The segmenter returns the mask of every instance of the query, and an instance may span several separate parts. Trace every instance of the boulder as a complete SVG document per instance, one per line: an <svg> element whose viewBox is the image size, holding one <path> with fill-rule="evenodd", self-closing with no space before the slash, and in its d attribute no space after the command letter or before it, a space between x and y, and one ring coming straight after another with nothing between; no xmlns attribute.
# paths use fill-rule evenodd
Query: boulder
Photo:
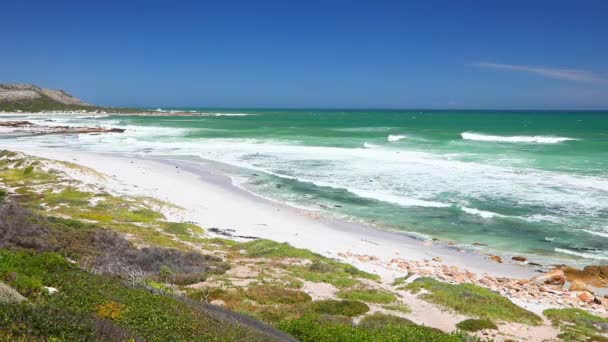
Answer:
<svg viewBox="0 0 608 342"><path fill-rule="evenodd" d="M581 270L571 267L564 267L562 268L565 274L569 281L579 280L596 287L608 287L608 265L601 266L597 265L591 265L585 267Z"/></svg>
<svg viewBox="0 0 608 342"><path fill-rule="evenodd" d="M529 281L538 285L550 285L563 286L566 280L564 272L560 269L556 269L535 277Z"/></svg>
<svg viewBox="0 0 608 342"><path fill-rule="evenodd" d="M11 287L1 282L0 283L0 304L5 304L18 303L26 300L27 299L23 296L21 294Z"/></svg>
<svg viewBox="0 0 608 342"><path fill-rule="evenodd" d="M590 303L594 301L594 295L587 291L581 291L577 296L579 300L586 303Z"/></svg>
<svg viewBox="0 0 608 342"><path fill-rule="evenodd" d="M579 280L575 280L571 282L569 289L569 291L586 291L591 293L595 292L589 288L585 282Z"/></svg>
<svg viewBox="0 0 608 342"><path fill-rule="evenodd" d="M513 255L512 260L517 261L523 262L527 261L527 258L526 258L522 256L514 256Z"/></svg>
<svg viewBox="0 0 608 342"><path fill-rule="evenodd" d="M496 255L492 255L487 259L494 261L498 263L502 263L503 262L501 257Z"/></svg>

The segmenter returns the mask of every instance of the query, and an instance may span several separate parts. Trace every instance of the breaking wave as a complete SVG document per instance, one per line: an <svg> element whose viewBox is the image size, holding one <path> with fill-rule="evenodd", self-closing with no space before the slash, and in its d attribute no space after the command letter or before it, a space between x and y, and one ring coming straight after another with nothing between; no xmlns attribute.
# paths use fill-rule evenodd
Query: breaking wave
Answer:
<svg viewBox="0 0 608 342"><path fill-rule="evenodd" d="M488 135L476 133L468 132L462 132L461 135L462 139L467 140L495 142L520 143L532 143L551 144L560 143L565 141L578 140L578 139L567 137L541 136L504 136Z"/></svg>

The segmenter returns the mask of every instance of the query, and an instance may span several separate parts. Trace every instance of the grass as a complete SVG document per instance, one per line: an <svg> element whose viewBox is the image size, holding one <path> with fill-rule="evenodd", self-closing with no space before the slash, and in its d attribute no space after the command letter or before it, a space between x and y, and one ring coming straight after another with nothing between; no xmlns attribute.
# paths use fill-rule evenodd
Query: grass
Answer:
<svg viewBox="0 0 608 342"><path fill-rule="evenodd" d="M376 289L349 289L340 291L337 295L339 298L367 302L383 304L389 304L395 302L397 298L394 294L384 291Z"/></svg>
<svg viewBox="0 0 608 342"><path fill-rule="evenodd" d="M608 340L606 337L599 335L608 333L608 319L599 317L580 309L569 308L567 309L548 309L542 313L551 321L553 325L561 330L560 338L569 341L604 341Z"/></svg>
<svg viewBox="0 0 608 342"><path fill-rule="evenodd" d="M254 286L248 288L245 292L245 297L255 301L260 304L300 304L309 302L313 299L307 293L300 291L273 286L268 287L266 286Z"/></svg>
<svg viewBox="0 0 608 342"><path fill-rule="evenodd" d="M438 281L432 278L424 277L415 280L411 283L406 285L406 289L416 293L423 289L429 292L421 297L429 301L453 310L459 313L476 317L528 324L529 325L539 325L542 321L540 317L514 304L506 298L487 289L471 284L462 284L454 285Z"/></svg>
<svg viewBox="0 0 608 342"><path fill-rule="evenodd" d="M466 331L472 332L476 332L482 330L494 330L498 329L495 323L488 319L483 318L481 319L467 319L458 323L456 326L460 329Z"/></svg>
<svg viewBox="0 0 608 342"><path fill-rule="evenodd" d="M342 323L327 319L323 316L311 315L306 315L299 319L280 322L278 327L304 342L348 342L352 341L363 342L374 342L378 341L389 342L443 342L462 341L473 342L478 339L459 333L447 334L435 329L416 325L400 324L390 324L386 325L381 328L364 328Z"/></svg>
<svg viewBox="0 0 608 342"><path fill-rule="evenodd" d="M358 285L360 282L358 278L368 279L376 281L379 280L379 276L359 270L351 265L346 264L329 259L305 249L296 248L286 243L280 243L269 240L261 239L238 244L233 247L233 250L238 251L250 258L261 258L280 259L293 258L310 260L312 262L308 266L280 265L289 272L291 276L313 282L321 282L328 283L340 288L346 288Z"/></svg>
<svg viewBox="0 0 608 342"><path fill-rule="evenodd" d="M375 329L382 329L390 325L415 325L411 320L401 317L377 312L373 314L369 315L363 317L359 323L358 326L362 328Z"/></svg>
<svg viewBox="0 0 608 342"><path fill-rule="evenodd" d="M313 260L313 259L322 258L322 256L305 249L296 248L286 243L279 243L274 241L262 239L259 239L237 245L238 250L243 250L248 257L257 258L299 258Z"/></svg>
<svg viewBox="0 0 608 342"><path fill-rule="evenodd" d="M265 341L271 338L260 332L217 317L172 297L155 294L145 289L128 286L119 278L92 274L75 268L60 255L53 253L38 254L25 252L12 252L4 250L0 252L0 277L8 279L7 283L26 295L34 306L17 304L3 305L0 311L0 330L10 332L11 336L32 335L37 338L43 339L78 340L99 338L97 326L99 320L111 321L111 325L136 336L152 341L184 340ZM52 295L44 295L40 292L25 291L18 286L19 275L36 281L36 291L39 285L51 286L57 288L58 292Z"/></svg>
<svg viewBox="0 0 608 342"><path fill-rule="evenodd" d="M165 222L162 224L164 231L172 234L179 235L190 236L194 234L198 234L199 235L204 234L204 230L196 224L188 223L169 222Z"/></svg>
<svg viewBox="0 0 608 342"><path fill-rule="evenodd" d="M394 304L384 305L381 307L387 310L392 311L403 313L411 313L411 308L409 308L406 304L398 303L399 304Z"/></svg>
<svg viewBox="0 0 608 342"><path fill-rule="evenodd" d="M318 314L337 315L351 317L359 316L369 311L369 307L364 303L358 301L348 300L322 300L313 302L310 308L314 312Z"/></svg>

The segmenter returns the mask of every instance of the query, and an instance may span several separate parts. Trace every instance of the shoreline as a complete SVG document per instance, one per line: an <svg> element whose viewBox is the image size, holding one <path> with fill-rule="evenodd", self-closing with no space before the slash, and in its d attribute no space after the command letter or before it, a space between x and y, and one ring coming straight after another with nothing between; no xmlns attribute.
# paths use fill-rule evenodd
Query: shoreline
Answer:
<svg viewBox="0 0 608 342"><path fill-rule="evenodd" d="M296 247L309 249L320 254L347 262L366 271L379 274L385 281L408 274L402 270L374 265L369 261L381 261L388 262L393 259L404 259L408 261L449 265L481 275L527 279L539 274L532 266L512 263L499 263L489 260L484 254L430 241L424 241L408 235L328 217L261 197L234 184L231 178L212 166L192 162L136 156L62 150L20 148L10 147L14 150L39 157L77 163L113 177L114 192L126 191L134 195L152 197L185 208L180 212L167 213L185 221L190 221L209 228L230 229L234 236L253 236L281 242L287 242ZM240 212L237 218L232 211L234 207Z"/></svg>

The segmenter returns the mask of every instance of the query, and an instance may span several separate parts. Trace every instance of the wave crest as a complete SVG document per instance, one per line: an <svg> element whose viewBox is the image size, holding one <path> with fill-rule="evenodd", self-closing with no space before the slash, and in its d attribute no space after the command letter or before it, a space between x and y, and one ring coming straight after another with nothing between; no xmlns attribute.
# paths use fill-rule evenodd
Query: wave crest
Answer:
<svg viewBox="0 0 608 342"><path fill-rule="evenodd" d="M562 142L567 141L578 140L578 139L567 137L541 136L502 136L490 135L468 132L464 132L460 134L463 140L468 140L494 142L522 143L536 143L553 144Z"/></svg>
<svg viewBox="0 0 608 342"><path fill-rule="evenodd" d="M390 142L394 142L407 138L407 136L405 135L389 135L388 134L387 139Z"/></svg>

